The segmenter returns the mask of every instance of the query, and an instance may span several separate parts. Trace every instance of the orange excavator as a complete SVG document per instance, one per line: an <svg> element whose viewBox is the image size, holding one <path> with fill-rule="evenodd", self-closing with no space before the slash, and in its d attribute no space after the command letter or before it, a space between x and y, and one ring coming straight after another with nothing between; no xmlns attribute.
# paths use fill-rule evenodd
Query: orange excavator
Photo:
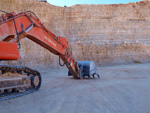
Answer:
<svg viewBox="0 0 150 113"><path fill-rule="evenodd" d="M73 58L71 49L68 42L67 42L65 38L58 36L56 36L52 33L45 27L34 13L30 11L22 12L18 14L13 13L15 12L10 13L0 10L2 14L0 17L0 40L1 38L0 45L0 61L5 60L18 60L19 56L19 51L17 50L21 47L20 40L26 37L27 38L33 41L48 50L54 54L59 56L59 64L62 66L66 64L66 66L69 70L68 74L69 76L73 76L75 79L79 79L87 77L95 77L96 74L99 78L99 76L96 71L96 67L94 62L92 61L77 61ZM38 71L22 66L18 66L0 65L0 100L5 100L24 95L37 91L40 88L42 79L40 74ZM65 64L61 64L60 62L61 58Z"/></svg>

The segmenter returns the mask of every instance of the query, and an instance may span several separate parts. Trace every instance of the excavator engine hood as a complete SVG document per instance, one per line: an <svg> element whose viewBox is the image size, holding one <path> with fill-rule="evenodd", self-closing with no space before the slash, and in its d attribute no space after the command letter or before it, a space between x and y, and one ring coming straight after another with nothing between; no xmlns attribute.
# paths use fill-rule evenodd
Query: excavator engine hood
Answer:
<svg viewBox="0 0 150 113"><path fill-rule="evenodd" d="M96 74L99 79L99 75L97 73L97 69L95 64L94 61L78 61L79 72L80 74L80 78L85 78L87 75L88 78L93 77L94 78ZM68 75L68 76L72 76L72 75L69 70Z"/></svg>

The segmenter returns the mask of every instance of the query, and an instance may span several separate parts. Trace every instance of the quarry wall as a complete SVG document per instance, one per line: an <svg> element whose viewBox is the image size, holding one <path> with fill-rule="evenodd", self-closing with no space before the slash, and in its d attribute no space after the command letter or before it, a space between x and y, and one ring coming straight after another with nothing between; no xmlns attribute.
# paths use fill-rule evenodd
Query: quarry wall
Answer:
<svg viewBox="0 0 150 113"><path fill-rule="evenodd" d="M150 12L150 1L144 1L133 3L124 4L98 5L76 5L69 7L62 7L54 6L48 3L44 2L39 2L36 0L0 0L0 9L9 12L15 12L17 13L30 10L34 12L40 19L45 26L52 32L56 35L65 37L72 46L73 50L73 54L76 60L93 60L99 65L103 66L108 65L122 64L135 63L139 63L150 62ZM58 61L58 57L57 57L38 45L28 39L24 39L21 41L22 47L20 50L21 59L18 61L1 62L16 65L24 65L34 67L44 66L54 68L59 67Z"/></svg>

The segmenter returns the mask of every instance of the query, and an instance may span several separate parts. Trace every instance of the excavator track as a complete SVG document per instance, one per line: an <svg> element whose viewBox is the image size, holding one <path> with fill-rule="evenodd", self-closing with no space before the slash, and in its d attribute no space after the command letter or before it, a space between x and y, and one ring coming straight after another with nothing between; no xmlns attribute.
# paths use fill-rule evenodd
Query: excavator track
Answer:
<svg viewBox="0 0 150 113"><path fill-rule="evenodd" d="M0 101L2 101L14 98L25 95L32 93L36 91L40 88L41 84L41 77L39 72L35 70L33 70L27 67L17 66L6 66L0 65Z"/></svg>

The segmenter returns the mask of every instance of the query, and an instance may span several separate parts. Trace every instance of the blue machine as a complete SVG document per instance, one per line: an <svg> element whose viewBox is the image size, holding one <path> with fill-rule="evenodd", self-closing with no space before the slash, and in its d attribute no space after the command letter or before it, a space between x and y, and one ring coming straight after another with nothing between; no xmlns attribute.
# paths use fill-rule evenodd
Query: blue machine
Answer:
<svg viewBox="0 0 150 113"><path fill-rule="evenodd" d="M95 61L78 61L79 70L80 74L80 78L85 78L87 75L88 78L93 77L94 79L96 74L99 79L100 77L98 73L97 75L97 71L96 66L94 62ZM71 74L69 70L68 75L71 76L73 75Z"/></svg>

